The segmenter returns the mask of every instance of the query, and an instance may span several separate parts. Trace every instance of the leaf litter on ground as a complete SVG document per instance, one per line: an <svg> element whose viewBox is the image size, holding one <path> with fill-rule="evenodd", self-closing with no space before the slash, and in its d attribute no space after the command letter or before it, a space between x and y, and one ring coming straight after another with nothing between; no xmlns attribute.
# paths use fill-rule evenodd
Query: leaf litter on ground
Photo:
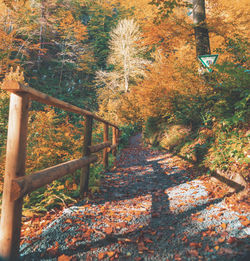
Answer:
<svg viewBox="0 0 250 261"><path fill-rule="evenodd" d="M169 153L148 149L139 144L140 137L136 136L134 143L120 152L114 169L105 174L99 191L88 203L86 200L52 215L48 214L45 218L40 217L24 222L22 233L21 255L23 260L53 259L64 260L200 260L242 260L249 252L249 206L244 203L241 207L233 205L237 196L228 197L228 189L224 184L212 182L210 177L198 175L193 170L179 159ZM28 229L31 223L36 224L33 228Z"/></svg>

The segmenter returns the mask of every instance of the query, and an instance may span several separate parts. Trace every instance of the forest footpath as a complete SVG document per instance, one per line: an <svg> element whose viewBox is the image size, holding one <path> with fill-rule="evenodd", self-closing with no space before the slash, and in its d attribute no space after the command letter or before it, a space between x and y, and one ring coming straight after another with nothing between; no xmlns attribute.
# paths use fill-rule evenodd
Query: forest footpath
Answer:
<svg viewBox="0 0 250 261"><path fill-rule="evenodd" d="M74 206L64 209L60 216L49 223L38 236L31 238L26 237L21 247L21 260L152 260L246 260L249 253L249 221L250 217L247 205L242 204L239 208L230 204L230 191L220 183L212 182L210 177L204 176L199 176L190 170L178 165L173 156L167 152L162 152L144 147L141 143L141 137L138 135L131 138L130 145L121 151L118 157L114 168L104 175L100 190L93 198L80 202Z"/></svg>

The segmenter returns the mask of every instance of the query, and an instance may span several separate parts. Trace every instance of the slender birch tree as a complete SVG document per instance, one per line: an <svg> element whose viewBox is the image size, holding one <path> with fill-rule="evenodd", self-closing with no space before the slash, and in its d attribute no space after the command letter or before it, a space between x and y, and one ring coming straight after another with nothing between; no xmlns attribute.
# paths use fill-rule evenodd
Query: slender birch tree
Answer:
<svg viewBox="0 0 250 261"><path fill-rule="evenodd" d="M114 68L111 72L98 71L97 76L97 81L103 83L114 91L125 92L129 92L129 86L131 83L135 84L138 80L143 78L145 75L146 67L149 63L149 61L142 57L145 52L145 48L141 45L142 39L139 27L136 22L132 19L124 19L119 22L117 26L111 33L111 39L109 44L110 48L110 54L108 58L108 65Z"/></svg>

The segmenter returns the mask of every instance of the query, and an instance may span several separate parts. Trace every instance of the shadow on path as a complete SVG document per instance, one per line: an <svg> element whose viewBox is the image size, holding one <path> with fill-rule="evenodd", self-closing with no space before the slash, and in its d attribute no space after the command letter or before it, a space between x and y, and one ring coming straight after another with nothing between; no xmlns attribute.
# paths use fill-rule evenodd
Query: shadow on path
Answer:
<svg viewBox="0 0 250 261"><path fill-rule="evenodd" d="M191 218L193 214L203 211L209 206L221 202L225 196L217 199L207 200L202 201L195 205L191 205L182 211L171 211L170 200L166 191L192 181L193 179L192 175L186 172L177 168L169 168L167 162L171 159L171 155L167 153L161 153L143 148L140 144L140 137L136 136L131 141L132 145L123 150L118 158L115 170L106 174L103 180L103 184L101 192L88 204L103 205L108 202L121 202L131 200L131 205L127 205L128 209L133 207L133 200L142 200L146 197L151 199L151 205L148 221L142 226L137 226L134 230L120 234L112 233L99 240L88 243L83 242L73 249L64 250L63 252L58 252L54 257L64 254L70 256L81 256L86 259L86 252L110 246L119 249L119 260L135 260L136 257L147 258L144 260L167 260L197 260L201 258L205 258L213 260L226 260L230 257L234 260L245 260L239 255L239 251L225 251L220 255L208 250L215 247L214 239L222 236L215 234L213 238L207 237L203 235L203 231L198 229L193 223ZM29 260L42 254L38 252L34 252L23 257L24 260ZM198 249L189 247L189 242L197 242ZM131 239L125 244L119 244L124 239ZM52 255L43 254L43 258L48 258ZM131 258L126 257L126 253L131 253ZM184 255L187 259L177 259ZM189 238L188 242L182 239L185 237ZM204 253L207 247L207 254Z"/></svg>

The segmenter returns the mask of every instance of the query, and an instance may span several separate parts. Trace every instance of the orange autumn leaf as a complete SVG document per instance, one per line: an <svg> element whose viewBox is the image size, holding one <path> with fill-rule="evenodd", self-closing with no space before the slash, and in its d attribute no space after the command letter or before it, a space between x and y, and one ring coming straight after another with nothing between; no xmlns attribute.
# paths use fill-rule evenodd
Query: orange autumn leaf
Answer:
<svg viewBox="0 0 250 261"><path fill-rule="evenodd" d="M113 230L112 227L107 227L109 228L105 228L104 230L106 234L111 234Z"/></svg>
<svg viewBox="0 0 250 261"><path fill-rule="evenodd" d="M149 243L153 243L153 241L151 239L147 238L146 238L145 237L144 242Z"/></svg>
<svg viewBox="0 0 250 261"><path fill-rule="evenodd" d="M106 253L102 252L98 254L98 260L100 260L104 259L105 255L105 254Z"/></svg>
<svg viewBox="0 0 250 261"><path fill-rule="evenodd" d="M223 243L225 241L225 237L222 237L218 239L219 244L220 243Z"/></svg>
<svg viewBox="0 0 250 261"><path fill-rule="evenodd" d="M69 256L67 256L63 254L64 255L62 255L58 257L58 261L70 261L71 259L71 257Z"/></svg>
<svg viewBox="0 0 250 261"><path fill-rule="evenodd" d="M187 239L186 234L182 239L182 241L185 241L186 243Z"/></svg>
<svg viewBox="0 0 250 261"><path fill-rule="evenodd" d="M240 220L241 224L246 227L249 226L250 222L249 220Z"/></svg>
<svg viewBox="0 0 250 261"><path fill-rule="evenodd" d="M227 224L226 223L222 223L221 226L224 230L225 229L227 228Z"/></svg>
<svg viewBox="0 0 250 261"><path fill-rule="evenodd" d="M107 254L110 258L114 256L115 254L115 252L113 251L108 251Z"/></svg>
<svg viewBox="0 0 250 261"><path fill-rule="evenodd" d="M203 245L201 243L192 242L189 244L190 246L191 247L199 248Z"/></svg>

